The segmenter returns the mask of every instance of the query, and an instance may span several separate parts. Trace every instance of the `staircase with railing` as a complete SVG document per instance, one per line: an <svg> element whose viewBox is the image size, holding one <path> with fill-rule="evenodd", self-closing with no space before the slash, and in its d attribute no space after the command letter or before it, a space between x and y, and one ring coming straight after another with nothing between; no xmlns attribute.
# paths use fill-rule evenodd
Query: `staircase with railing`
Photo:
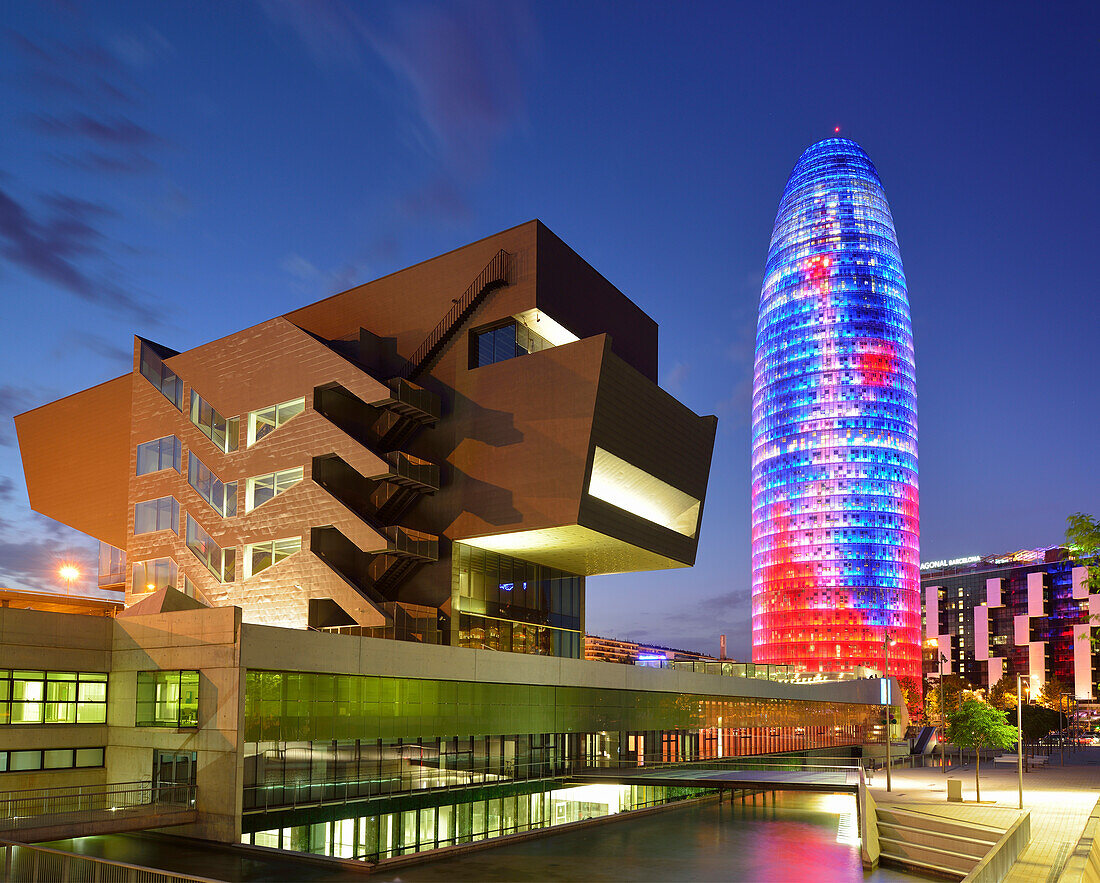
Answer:
<svg viewBox="0 0 1100 883"><path fill-rule="evenodd" d="M373 402L363 402L341 387L328 386L315 391L315 409L356 441L390 464L386 472L364 477L338 456L332 454L314 459L313 477L316 482L386 538L386 549L364 554L331 526L313 530L312 550L341 577L376 602L397 602L397 591L424 564L438 560L439 537L402 525L402 521L422 499L440 489L440 466L403 450L420 430L433 426L441 417L440 397L411 380L427 371L490 292L507 284L511 263L509 254L502 250L495 255L410 358L401 374L386 381L387 395Z"/></svg>
<svg viewBox="0 0 1100 883"><path fill-rule="evenodd" d="M418 376L430 367L434 360L459 330L464 322L473 312L489 292L507 284L510 265L510 254L500 249L461 297L455 300L451 309L432 331L413 355L401 376L407 380Z"/></svg>

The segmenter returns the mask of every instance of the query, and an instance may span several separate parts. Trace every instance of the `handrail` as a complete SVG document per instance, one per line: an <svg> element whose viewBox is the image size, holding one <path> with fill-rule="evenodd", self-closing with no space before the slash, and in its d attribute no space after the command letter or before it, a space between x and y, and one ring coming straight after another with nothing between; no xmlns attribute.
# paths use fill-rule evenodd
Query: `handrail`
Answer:
<svg viewBox="0 0 1100 883"><path fill-rule="evenodd" d="M457 299L445 317L440 321L413 355L400 376L409 380L422 372L436 352L437 347L445 342L455 325L483 294L493 286L499 284L507 284L508 262L508 253L502 249L491 260L461 297Z"/></svg>
<svg viewBox="0 0 1100 883"><path fill-rule="evenodd" d="M120 879L140 880L144 883L221 883L214 879L158 869L40 846L0 839L0 881L16 880L34 883L56 880L97 880ZM109 874L109 867L130 871L128 875Z"/></svg>
<svg viewBox="0 0 1100 883"><path fill-rule="evenodd" d="M194 810L197 800L197 787L193 785L167 783L155 785L151 782L129 782L102 786L81 786L52 789L41 789L37 792L8 792L0 797L0 830L9 831L38 827L44 824L57 823L56 817L65 817L65 822L89 821L102 818L106 814L114 815L121 810L174 807L183 810Z"/></svg>

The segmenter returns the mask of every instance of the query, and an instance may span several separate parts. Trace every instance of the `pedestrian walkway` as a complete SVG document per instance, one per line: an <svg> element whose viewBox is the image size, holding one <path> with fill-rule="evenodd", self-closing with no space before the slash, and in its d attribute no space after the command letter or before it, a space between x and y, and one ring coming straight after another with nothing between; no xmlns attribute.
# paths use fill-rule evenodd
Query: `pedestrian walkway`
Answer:
<svg viewBox="0 0 1100 883"><path fill-rule="evenodd" d="M1047 766L1024 773L1024 808L1031 813L1031 841L1006 878L1007 883L1031 883L1057 879L1068 857L1073 851L1088 819L1100 796L1100 748L1084 748L1066 754L1064 767L1058 754L1052 754ZM933 812L981 824L1004 827L1003 821L1018 805L1017 769L1013 766L983 763L981 770L981 804L975 803L974 764L953 768L946 775L938 768L902 769L892 775L892 793L885 792L885 775L878 774L869 790L878 804L921 804L921 812ZM962 779L964 803L947 803L947 778Z"/></svg>

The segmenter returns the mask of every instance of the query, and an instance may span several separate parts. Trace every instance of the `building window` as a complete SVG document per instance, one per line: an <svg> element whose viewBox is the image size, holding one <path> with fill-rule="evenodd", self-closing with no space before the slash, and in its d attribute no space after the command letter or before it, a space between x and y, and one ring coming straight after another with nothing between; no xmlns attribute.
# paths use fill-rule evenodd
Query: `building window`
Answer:
<svg viewBox="0 0 1100 883"><path fill-rule="evenodd" d="M140 502L135 505L135 519L134 534L138 535L157 531L168 530L178 533L179 505L174 497L169 496L161 498Z"/></svg>
<svg viewBox="0 0 1100 883"><path fill-rule="evenodd" d="M249 478L246 484L246 499L245 511L249 512L276 496L291 488L302 480L304 476L304 467L297 467L266 475Z"/></svg>
<svg viewBox="0 0 1100 883"><path fill-rule="evenodd" d="M14 670L0 670L0 724L65 724L104 723L106 719L107 685L107 674L95 672L57 672Z"/></svg>
<svg viewBox="0 0 1100 883"><path fill-rule="evenodd" d="M265 570L284 559L300 551L301 547L301 536L261 543L246 545L245 550L245 578L253 576Z"/></svg>
<svg viewBox="0 0 1100 883"><path fill-rule="evenodd" d="M126 572L126 552L101 541L99 551L98 586L116 585L125 582Z"/></svg>
<svg viewBox="0 0 1100 883"><path fill-rule="evenodd" d="M282 425L297 415L303 412L305 407L305 398L300 398L252 412L248 415L247 445L251 446Z"/></svg>
<svg viewBox="0 0 1100 883"><path fill-rule="evenodd" d="M235 548L222 549L198 523L188 513L186 521L186 545L204 564L220 582L232 582L235 578Z"/></svg>
<svg viewBox="0 0 1100 883"><path fill-rule="evenodd" d="M142 375L175 406L177 410L182 410L183 388L181 379L165 365L159 356L143 341L140 348L139 370Z"/></svg>
<svg viewBox="0 0 1100 883"><path fill-rule="evenodd" d="M177 583L177 567L175 561L169 557L164 557L135 563L133 569L132 594L138 594L152 592L165 588L174 588Z"/></svg>
<svg viewBox="0 0 1100 883"><path fill-rule="evenodd" d="M238 443L239 417L225 418L192 388L190 402L190 419L222 452L229 452L237 450Z"/></svg>
<svg viewBox="0 0 1100 883"><path fill-rule="evenodd" d="M179 439L171 435L137 445L136 472L138 476L172 468L180 472L181 447Z"/></svg>
<svg viewBox="0 0 1100 883"><path fill-rule="evenodd" d="M526 326L513 320L504 325L478 332L474 332L471 356L471 367L476 368L550 348L553 344Z"/></svg>
<svg viewBox="0 0 1100 883"><path fill-rule="evenodd" d="M95 748L72 748L37 750L0 751L0 772L20 772L104 767L105 750L102 746Z"/></svg>
<svg viewBox="0 0 1100 883"><path fill-rule="evenodd" d="M136 725L175 728L195 728L198 724L199 672L191 670L137 672Z"/></svg>
<svg viewBox="0 0 1100 883"><path fill-rule="evenodd" d="M231 517L237 515L237 482L224 483L191 451L188 456L188 482L199 494L209 504L223 517Z"/></svg>

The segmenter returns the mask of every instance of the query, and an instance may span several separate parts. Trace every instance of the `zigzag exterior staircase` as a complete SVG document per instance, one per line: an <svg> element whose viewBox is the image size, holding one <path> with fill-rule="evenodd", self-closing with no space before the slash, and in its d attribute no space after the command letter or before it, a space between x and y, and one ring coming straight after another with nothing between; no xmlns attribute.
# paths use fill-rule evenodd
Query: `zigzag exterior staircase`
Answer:
<svg viewBox="0 0 1100 883"><path fill-rule="evenodd" d="M1000 829L889 805L876 807L880 862L952 879L963 880L991 850L1005 832Z"/></svg>
<svg viewBox="0 0 1100 883"><path fill-rule="evenodd" d="M376 603L396 602L398 588L424 563L438 560L438 537L400 525L400 521L423 496L434 493L440 486L439 466L415 457L401 450L421 428L433 426L441 416L440 397L410 381L429 368L491 290L507 285L511 258L503 249L496 254L419 347L400 374L385 382L390 395L376 401L364 402L342 386L333 385L315 390L315 409L363 447L384 458L391 466L385 473L363 476L336 454L314 459L314 480L387 539L387 548L367 560L331 527L313 530L312 550L340 576Z"/></svg>

